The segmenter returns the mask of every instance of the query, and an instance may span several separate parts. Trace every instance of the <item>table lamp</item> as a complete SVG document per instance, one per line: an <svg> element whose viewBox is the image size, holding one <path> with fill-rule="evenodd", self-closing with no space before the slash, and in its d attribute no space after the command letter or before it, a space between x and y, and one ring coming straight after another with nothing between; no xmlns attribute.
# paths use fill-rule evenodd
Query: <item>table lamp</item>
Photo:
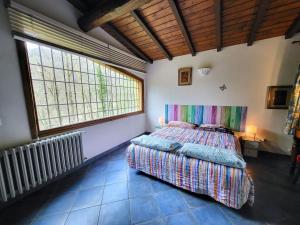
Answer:
<svg viewBox="0 0 300 225"><path fill-rule="evenodd" d="M162 116L160 116L158 120L159 122L159 124L161 127L164 126L164 117Z"/></svg>
<svg viewBox="0 0 300 225"><path fill-rule="evenodd" d="M248 134L253 135L253 139L255 140L257 131L257 127L253 125L250 125L246 127L246 134Z"/></svg>

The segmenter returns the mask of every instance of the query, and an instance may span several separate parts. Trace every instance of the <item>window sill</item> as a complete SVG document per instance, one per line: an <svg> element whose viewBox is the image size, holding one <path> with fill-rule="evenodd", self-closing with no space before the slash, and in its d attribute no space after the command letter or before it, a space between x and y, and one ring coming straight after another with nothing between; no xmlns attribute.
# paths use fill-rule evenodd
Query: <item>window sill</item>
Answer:
<svg viewBox="0 0 300 225"><path fill-rule="evenodd" d="M59 127L41 131L39 131L39 137L43 137L60 134L61 133L71 131L82 128L96 125L112 121L120 119L125 118L136 115L142 114L145 112L142 110L140 111L135 112L119 115L110 117L94 120L84 122L66 126L62 127Z"/></svg>

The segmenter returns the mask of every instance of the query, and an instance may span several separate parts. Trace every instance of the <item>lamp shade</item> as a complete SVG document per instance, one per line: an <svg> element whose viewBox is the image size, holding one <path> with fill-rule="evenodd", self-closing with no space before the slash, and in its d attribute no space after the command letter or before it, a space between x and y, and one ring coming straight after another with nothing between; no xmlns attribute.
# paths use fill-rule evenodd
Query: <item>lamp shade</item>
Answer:
<svg viewBox="0 0 300 225"><path fill-rule="evenodd" d="M246 133L253 134L254 136L257 132L257 127L253 125L250 125L246 127Z"/></svg>
<svg viewBox="0 0 300 225"><path fill-rule="evenodd" d="M160 116L158 120L158 121L161 126L164 125L164 117L162 116Z"/></svg>

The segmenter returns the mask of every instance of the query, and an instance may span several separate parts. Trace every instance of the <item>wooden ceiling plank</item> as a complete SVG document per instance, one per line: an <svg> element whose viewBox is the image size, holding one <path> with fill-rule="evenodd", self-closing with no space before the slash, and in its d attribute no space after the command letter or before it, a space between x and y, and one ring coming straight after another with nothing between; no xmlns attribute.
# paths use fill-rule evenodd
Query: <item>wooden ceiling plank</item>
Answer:
<svg viewBox="0 0 300 225"><path fill-rule="evenodd" d="M270 0L260 0L258 7L257 13L255 19L254 19L252 27L248 37L247 45L250 46L252 45L256 38L256 34L259 28L262 23L266 12L270 2Z"/></svg>
<svg viewBox="0 0 300 225"><path fill-rule="evenodd" d="M189 33L186 25L184 21L184 19L177 3L176 0L169 0L169 3L171 7L176 19L180 29L182 33L190 51L192 55L193 56L197 55L196 54L195 48L194 48L191 37Z"/></svg>
<svg viewBox="0 0 300 225"><path fill-rule="evenodd" d="M285 34L285 38L288 39L293 37L296 33L300 31L300 15L298 15L298 16L293 22L286 32Z"/></svg>
<svg viewBox="0 0 300 225"><path fill-rule="evenodd" d="M222 18L223 5L222 0L215 0L215 8L216 26L216 32L217 50L218 52L222 50Z"/></svg>
<svg viewBox="0 0 300 225"><path fill-rule="evenodd" d="M152 64L153 62L154 61L150 58L141 50L136 46L125 36L111 23L107 23L103 25L102 28L115 38L126 47L136 55L146 61Z"/></svg>
<svg viewBox="0 0 300 225"><path fill-rule="evenodd" d="M83 31L87 32L92 29L96 27L100 26L117 18L150 2L152 0L116 0L112 1L108 1L104 4L102 1L90 11L86 13L81 17L79 18L78 22L79 26Z"/></svg>
<svg viewBox="0 0 300 225"><path fill-rule="evenodd" d="M141 13L137 10L135 10L131 12L132 15L136 20L139 24L146 32L151 38L153 41L159 48L169 60L172 60L172 56L168 51L149 26L145 21L140 14Z"/></svg>

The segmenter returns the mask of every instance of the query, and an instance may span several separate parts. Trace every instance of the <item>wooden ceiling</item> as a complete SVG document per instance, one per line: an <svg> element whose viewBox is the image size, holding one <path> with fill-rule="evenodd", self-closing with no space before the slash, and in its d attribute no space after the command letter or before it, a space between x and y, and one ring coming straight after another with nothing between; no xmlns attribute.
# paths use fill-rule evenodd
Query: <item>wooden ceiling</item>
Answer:
<svg viewBox="0 0 300 225"><path fill-rule="evenodd" d="M167 58L172 59L173 57L188 54L195 55L195 52L199 52L216 48L219 52L224 47L245 43L249 45L255 44L255 41L284 35L289 39L300 30L300 0L153 0L138 8L119 16L100 26L103 28L135 54L149 62L156 60ZM67 0L80 9L85 15L98 8L99 8L99 2L102 4L109 4L109 0Z"/></svg>

